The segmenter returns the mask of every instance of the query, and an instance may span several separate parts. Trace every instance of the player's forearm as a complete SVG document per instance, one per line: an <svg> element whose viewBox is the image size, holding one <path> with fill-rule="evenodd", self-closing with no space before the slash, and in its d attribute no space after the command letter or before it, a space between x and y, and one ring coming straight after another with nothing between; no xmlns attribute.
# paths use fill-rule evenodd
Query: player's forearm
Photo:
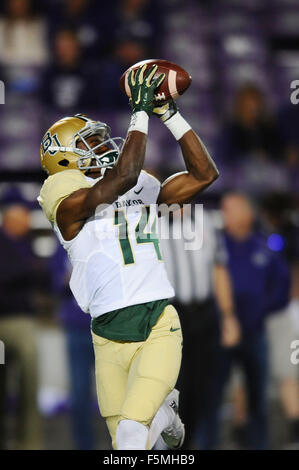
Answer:
<svg viewBox="0 0 299 470"><path fill-rule="evenodd" d="M220 311L223 317L224 317L234 314L234 307L232 291L230 278L227 270L225 266L215 265L213 270L214 292L217 303Z"/></svg>
<svg viewBox="0 0 299 470"><path fill-rule="evenodd" d="M85 207L94 210L99 204L104 203L110 204L115 201L117 197L125 193L135 186L144 163L147 135L138 131L129 132L123 148L116 165L108 172L104 179L99 181L89 190L85 203Z"/></svg>
<svg viewBox="0 0 299 470"><path fill-rule="evenodd" d="M178 142L181 148L187 171L199 182L199 191L205 188L218 178L219 174L215 164L204 145L193 130L187 131Z"/></svg>
<svg viewBox="0 0 299 470"><path fill-rule="evenodd" d="M211 184L219 175L219 173L214 162L210 156L207 150L196 133L192 130L190 125L178 111L176 103L172 100L165 105L159 108L156 108L155 114L159 116L162 121L178 142L181 148L187 171L192 177L190 180L190 184L193 188L195 179L198 183L197 188L195 188L195 194Z"/></svg>
<svg viewBox="0 0 299 470"><path fill-rule="evenodd" d="M126 189L127 186L129 188L127 190L136 185L139 176L144 164L146 146L147 136L146 134L139 131L130 131L128 135L122 152L115 167L116 176L120 181L121 190Z"/></svg>
<svg viewBox="0 0 299 470"><path fill-rule="evenodd" d="M212 159L198 137L193 130L188 130L178 141L182 151L186 166L187 171L179 173L170 177L163 183L157 203L164 203L168 205L175 204L183 204L188 203L200 192L212 183L219 175L218 171Z"/></svg>

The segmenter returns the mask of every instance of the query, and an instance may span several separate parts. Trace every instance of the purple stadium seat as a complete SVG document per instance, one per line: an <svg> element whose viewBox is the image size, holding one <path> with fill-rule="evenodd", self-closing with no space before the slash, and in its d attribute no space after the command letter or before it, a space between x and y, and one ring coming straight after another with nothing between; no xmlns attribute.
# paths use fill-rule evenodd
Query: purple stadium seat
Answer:
<svg viewBox="0 0 299 470"><path fill-rule="evenodd" d="M298 7L298 0L268 0L268 2L271 2L271 6L275 8L276 7L286 8L291 7Z"/></svg>
<svg viewBox="0 0 299 470"><path fill-rule="evenodd" d="M232 33L224 36L222 38L219 45L218 51L219 58L225 61L228 60L234 60L240 62L254 61L258 62L263 63L267 58L268 51L267 51L264 39L261 37L256 35L242 34L236 34Z"/></svg>
<svg viewBox="0 0 299 470"><path fill-rule="evenodd" d="M1 145L0 160L0 166L3 170L4 168L11 169L24 169L28 170L31 168L40 168L39 149L40 141L29 141L25 139L24 140L14 141L7 141Z"/></svg>
<svg viewBox="0 0 299 470"><path fill-rule="evenodd" d="M258 11L266 7L268 3L268 0L246 0L244 3L244 0L212 0L212 4L215 5L216 8L219 7L235 9L242 12L253 12Z"/></svg>
<svg viewBox="0 0 299 470"><path fill-rule="evenodd" d="M245 11L240 12L223 7L224 8L218 7L213 12L213 25L214 33L219 36L230 33L241 33L254 34L259 31L259 27L256 15L251 14Z"/></svg>
<svg viewBox="0 0 299 470"><path fill-rule="evenodd" d="M268 18L267 24L267 28L270 34L289 36L297 36L299 29L299 4L297 1L297 7L289 8L281 8L273 9Z"/></svg>

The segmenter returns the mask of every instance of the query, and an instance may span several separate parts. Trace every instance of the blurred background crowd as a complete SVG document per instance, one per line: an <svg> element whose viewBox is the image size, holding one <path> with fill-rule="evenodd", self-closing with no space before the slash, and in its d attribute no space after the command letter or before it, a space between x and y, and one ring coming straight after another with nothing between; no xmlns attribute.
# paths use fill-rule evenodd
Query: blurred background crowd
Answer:
<svg viewBox="0 0 299 470"><path fill-rule="evenodd" d="M110 449L108 434L97 407L93 374L94 359L89 330L89 319L77 307L68 288L69 265L36 201L42 183L46 176L40 169L39 148L42 135L51 124L63 116L83 113L110 124L113 136L125 136L130 116L127 97L118 89L119 78L130 65L146 58L164 58L180 64L193 76L192 86L179 101L180 110L206 144L220 171L220 177L196 202L204 204L203 224L196 233L204 233L203 247L195 253L183 249L183 240L163 240L162 247L168 271L176 291L176 302L184 332L184 358L179 383L183 419L187 429L185 448L299 448L299 352L299 264L299 105L291 103L292 81L299 80L299 0L120 0L101 2L90 0L2 0L0 7L0 78L5 84L5 104L0 106L0 193L1 215L0 242L0 338L5 344L5 365L0 365L0 448L51 449ZM182 168L182 158L177 144L157 119L151 118L145 166L163 178Z"/></svg>

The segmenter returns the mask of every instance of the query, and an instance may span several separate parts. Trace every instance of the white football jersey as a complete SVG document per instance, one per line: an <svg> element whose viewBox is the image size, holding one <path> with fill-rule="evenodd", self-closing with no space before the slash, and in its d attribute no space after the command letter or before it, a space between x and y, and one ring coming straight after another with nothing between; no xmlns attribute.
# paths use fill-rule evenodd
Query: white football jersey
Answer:
<svg viewBox="0 0 299 470"><path fill-rule="evenodd" d="M174 291L169 281L161 254L158 235L156 231L158 230L156 203L160 190L160 182L155 178L142 170L138 179L137 185L104 209L100 205L96 210L94 215L88 219L77 236L69 242L64 240L55 222L53 223L54 229L61 243L68 253L73 268L70 283L70 287L75 298L82 310L95 318L105 313L121 308L146 302L167 298L174 296ZM97 180L86 178L93 185Z"/></svg>

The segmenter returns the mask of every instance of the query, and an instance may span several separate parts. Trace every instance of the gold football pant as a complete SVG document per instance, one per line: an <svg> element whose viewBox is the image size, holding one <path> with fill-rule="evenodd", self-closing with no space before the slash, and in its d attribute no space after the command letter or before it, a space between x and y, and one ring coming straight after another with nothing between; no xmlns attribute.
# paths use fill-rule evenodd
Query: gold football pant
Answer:
<svg viewBox="0 0 299 470"><path fill-rule="evenodd" d="M105 419L112 439L113 448L116 449L116 431L119 421L123 419L133 420L149 426L153 418L166 397L175 386L180 369L182 349L182 334L178 315L173 305L167 305L162 313L146 341L142 342L132 342L112 341L99 336L92 333L95 355L97 393L99 406L101 414Z"/></svg>

